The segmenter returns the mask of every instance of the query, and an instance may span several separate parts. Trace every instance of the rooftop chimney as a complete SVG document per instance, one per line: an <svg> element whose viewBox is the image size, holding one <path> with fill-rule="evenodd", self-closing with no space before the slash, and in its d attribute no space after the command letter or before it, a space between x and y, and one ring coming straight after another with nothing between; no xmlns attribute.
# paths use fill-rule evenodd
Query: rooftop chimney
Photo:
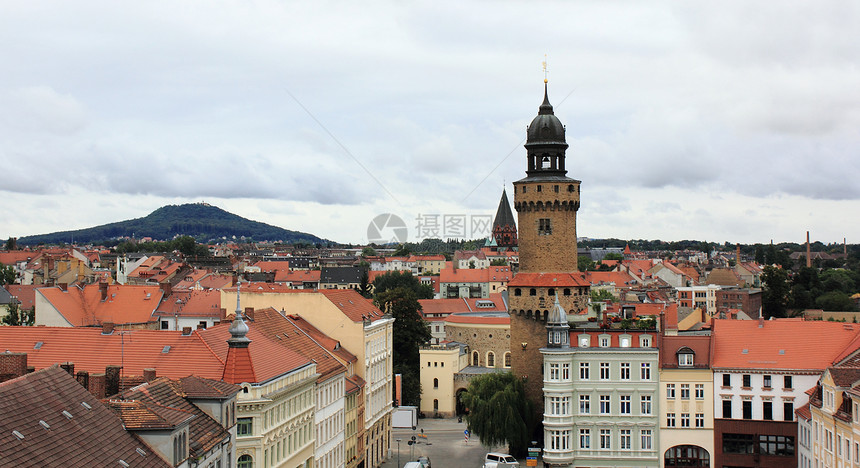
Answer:
<svg viewBox="0 0 860 468"><path fill-rule="evenodd" d="M27 353L18 353L4 352L0 354L0 382L16 378L27 374Z"/></svg>
<svg viewBox="0 0 860 468"><path fill-rule="evenodd" d="M103 302L107 299L108 285L106 282L99 282L99 288L101 299L102 303Z"/></svg>
<svg viewBox="0 0 860 468"><path fill-rule="evenodd" d="M102 324L102 334L105 335L110 335L114 332L115 324L111 322L106 322Z"/></svg>
<svg viewBox="0 0 860 468"><path fill-rule="evenodd" d="M190 327L183 327L182 330L182 336L186 336L191 335L192 328Z"/></svg>
<svg viewBox="0 0 860 468"><path fill-rule="evenodd" d="M164 282L159 284L160 288L163 292L163 298L168 298L172 293L172 285L168 282Z"/></svg>
<svg viewBox="0 0 860 468"><path fill-rule="evenodd" d="M105 392L106 396L111 396L120 392L120 377L122 366L110 365L106 366L105 375Z"/></svg>
<svg viewBox="0 0 860 468"><path fill-rule="evenodd" d="M70 362L65 362L67 363L62 363L58 366L66 371L69 375L73 376L75 375L74 368L74 363Z"/></svg>
<svg viewBox="0 0 860 468"><path fill-rule="evenodd" d="M254 308L252 307L245 307L245 311L244 313L245 317L251 321L254 321Z"/></svg>
<svg viewBox="0 0 860 468"><path fill-rule="evenodd" d="M143 377L146 382L150 382L156 378L156 369L152 368L147 368L143 369Z"/></svg>
<svg viewBox="0 0 860 468"><path fill-rule="evenodd" d="M764 317L760 315L758 320L759 322L758 328L763 328L764 324Z"/></svg>

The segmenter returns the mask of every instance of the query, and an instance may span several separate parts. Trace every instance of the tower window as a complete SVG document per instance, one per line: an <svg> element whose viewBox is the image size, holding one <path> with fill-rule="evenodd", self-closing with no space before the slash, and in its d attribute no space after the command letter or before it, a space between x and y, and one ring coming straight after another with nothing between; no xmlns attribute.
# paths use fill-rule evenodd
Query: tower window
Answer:
<svg viewBox="0 0 860 468"><path fill-rule="evenodd" d="M549 157L545 155L542 159L541 166L542 169L547 169L551 168L551 161Z"/></svg>
<svg viewBox="0 0 860 468"><path fill-rule="evenodd" d="M539 218L538 235L548 235L552 234L551 219L547 218Z"/></svg>
<svg viewBox="0 0 860 468"><path fill-rule="evenodd" d="M566 296L570 296L571 294L571 290L569 288L565 288L564 291L564 295Z"/></svg>
<svg viewBox="0 0 860 468"><path fill-rule="evenodd" d="M536 296L536 290L535 288L531 288L530 291L530 296Z"/></svg>
<svg viewBox="0 0 860 468"><path fill-rule="evenodd" d="M542 185L537 185L537 192L542 192Z"/></svg>
<svg viewBox="0 0 860 468"><path fill-rule="evenodd" d="M520 288L516 288L514 291L514 295L517 296L521 296L521 290Z"/></svg>
<svg viewBox="0 0 860 468"><path fill-rule="evenodd" d="M568 192L574 192L575 190L575 188L573 184L569 184L571 185L568 185Z"/></svg>
<svg viewBox="0 0 860 468"><path fill-rule="evenodd" d="M557 193L559 192L559 187L558 185L554 185L554 192Z"/></svg>
<svg viewBox="0 0 860 468"><path fill-rule="evenodd" d="M554 296L555 294L555 290L554 288L550 288L548 291L548 295L550 296Z"/></svg>
<svg viewBox="0 0 860 468"><path fill-rule="evenodd" d="M522 193L526 193L527 189L527 186L523 186L522 189Z"/></svg>

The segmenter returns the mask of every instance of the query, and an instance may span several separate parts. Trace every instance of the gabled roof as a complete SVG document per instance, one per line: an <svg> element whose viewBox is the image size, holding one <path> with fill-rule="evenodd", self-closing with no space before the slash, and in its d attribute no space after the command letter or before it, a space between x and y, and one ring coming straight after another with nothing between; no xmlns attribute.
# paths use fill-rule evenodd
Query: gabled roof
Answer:
<svg viewBox="0 0 860 468"><path fill-rule="evenodd" d="M677 355L679 350L686 349L694 354L694 367L710 367L710 357L711 337L707 335L671 335L662 337L660 353L661 368L679 368Z"/></svg>
<svg viewBox="0 0 860 468"><path fill-rule="evenodd" d="M350 289L344 290L319 290L318 292L323 295L345 315L354 322L360 322L364 317L372 321L380 319L384 316L382 311L372 304L372 300L364 298L354 290Z"/></svg>
<svg viewBox="0 0 860 468"><path fill-rule="evenodd" d="M590 286L585 274L580 272L570 273L528 273L518 272L508 284L508 287L581 287Z"/></svg>
<svg viewBox="0 0 860 468"><path fill-rule="evenodd" d="M324 267L321 269L320 282L323 283L331 283L344 284L359 283L361 279L363 269L360 267Z"/></svg>
<svg viewBox="0 0 860 468"><path fill-rule="evenodd" d="M146 445L125 430L119 418L99 401L66 372L56 365L0 384L0 454L0 460L4 466L120 466L119 459L135 467L173 467L157 455Z"/></svg>
<svg viewBox="0 0 860 468"><path fill-rule="evenodd" d="M453 261L457 262L461 260L466 260L474 256L476 259L482 260L486 259L486 254L481 250L456 250L453 256Z"/></svg>
<svg viewBox="0 0 860 468"><path fill-rule="evenodd" d="M186 382L161 377L121 393L119 400L111 400L108 405L115 408L115 402L119 405L130 402L141 404L150 412L160 416L166 421L190 422L189 453L192 459L203 455L231 436L228 431L217 421L197 406L186 399L187 395L185 391ZM211 386L218 385L232 396L240 391L241 387L222 382L211 381ZM146 423L130 414L121 416L127 428L133 428L137 422ZM201 385L208 379L195 378L194 384Z"/></svg>
<svg viewBox="0 0 860 468"><path fill-rule="evenodd" d="M745 282L737 276L734 270L726 268L715 268L707 275L706 280L708 284L714 284L724 286L742 286Z"/></svg>
<svg viewBox="0 0 860 468"><path fill-rule="evenodd" d="M585 273L587 279L591 285L607 284L614 283L617 288L631 287L638 284L635 279L626 272L612 271L589 271Z"/></svg>
<svg viewBox="0 0 860 468"><path fill-rule="evenodd" d="M321 270L276 270L274 282L285 283L302 283L306 282L317 283L320 281L321 274Z"/></svg>
<svg viewBox="0 0 860 468"><path fill-rule="evenodd" d="M13 265L18 263L28 261L35 258L40 255L40 252L28 251L14 250L16 251L4 251L0 252L0 262L4 265Z"/></svg>
<svg viewBox="0 0 860 468"><path fill-rule="evenodd" d="M220 302L221 298L220 291L214 290L179 290L162 300L154 314L154 315L164 317L172 317L176 316L181 317L220 317Z"/></svg>
<svg viewBox="0 0 860 468"><path fill-rule="evenodd" d="M271 308L259 309L254 311L254 325L264 334L273 341L317 363L318 383L327 380L338 374L346 372L346 367L316 339L322 335L308 323L297 316L286 316ZM317 332L315 337L307 332L305 328L312 328Z"/></svg>
<svg viewBox="0 0 860 468"><path fill-rule="evenodd" d="M821 371L831 366L835 360L857 336L860 331L860 325L819 321L805 321L786 319L766 320L760 328L759 320L738 320L716 319L712 321L713 353L712 368L765 369L785 369Z"/></svg>
<svg viewBox="0 0 860 468"><path fill-rule="evenodd" d="M139 285L107 285L105 300L102 300L102 294L100 288L106 285L90 284L82 288L75 286L70 287L65 291L58 287L39 288L38 292L73 326L93 326L108 322L119 324L139 324L153 321L152 315L161 300L163 293L159 286Z"/></svg>
<svg viewBox="0 0 860 468"><path fill-rule="evenodd" d="M487 283L489 276L489 269L463 269L443 268L440 272L439 278L441 283Z"/></svg>
<svg viewBox="0 0 860 468"><path fill-rule="evenodd" d="M827 369L830 374L836 386L847 389L853 387L858 383L860 383L860 368L844 367L831 367Z"/></svg>

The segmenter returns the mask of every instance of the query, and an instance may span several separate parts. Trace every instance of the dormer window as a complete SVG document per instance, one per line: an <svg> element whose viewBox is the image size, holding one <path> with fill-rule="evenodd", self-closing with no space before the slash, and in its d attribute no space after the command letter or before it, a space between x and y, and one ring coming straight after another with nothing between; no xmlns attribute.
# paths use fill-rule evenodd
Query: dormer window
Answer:
<svg viewBox="0 0 860 468"><path fill-rule="evenodd" d="M679 349L676 354L678 361L678 365L681 367L690 367L694 365L695 359L695 352L690 348L685 346Z"/></svg>
<svg viewBox="0 0 860 468"><path fill-rule="evenodd" d="M640 347L646 348L650 348L651 346L651 336L649 335L644 335L640 336Z"/></svg>
<svg viewBox="0 0 860 468"><path fill-rule="evenodd" d="M580 336L579 339L579 347L581 347L585 348L590 347L590 337L586 335L584 336Z"/></svg>

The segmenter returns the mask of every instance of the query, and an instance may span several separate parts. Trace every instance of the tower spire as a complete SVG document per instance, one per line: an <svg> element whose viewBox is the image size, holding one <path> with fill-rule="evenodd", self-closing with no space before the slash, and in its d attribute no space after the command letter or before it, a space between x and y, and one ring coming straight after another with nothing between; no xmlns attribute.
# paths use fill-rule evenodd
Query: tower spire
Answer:
<svg viewBox="0 0 860 468"><path fill-rule="evenodd" d="M251 340L246 336L249 330L248 326L244 321L240 304L240 300L241 280L237 284L237 306L234 320L231 325L229 331L232 337L227 340L230 347L242 347L246 349Z"/></svg>

